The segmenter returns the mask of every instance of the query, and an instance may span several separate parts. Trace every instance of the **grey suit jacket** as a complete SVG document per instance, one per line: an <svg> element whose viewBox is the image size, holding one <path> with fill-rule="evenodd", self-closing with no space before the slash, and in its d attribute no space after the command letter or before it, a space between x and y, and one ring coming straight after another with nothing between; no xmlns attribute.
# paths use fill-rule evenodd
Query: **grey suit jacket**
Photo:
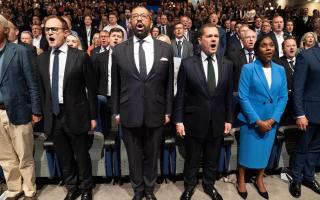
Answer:
<svg viewBox="0 0 320 200"><path fill-rule="evenodd" d="M193 54L193 44L184 39L182 45L183 45L182 50L182 55L181 59L187 58L188 57L193 56L194 52ZM178 57L178 52L177 43L175 39L174 39L172 40L171 41L171 45L173 49L174 57Z"/></svg>

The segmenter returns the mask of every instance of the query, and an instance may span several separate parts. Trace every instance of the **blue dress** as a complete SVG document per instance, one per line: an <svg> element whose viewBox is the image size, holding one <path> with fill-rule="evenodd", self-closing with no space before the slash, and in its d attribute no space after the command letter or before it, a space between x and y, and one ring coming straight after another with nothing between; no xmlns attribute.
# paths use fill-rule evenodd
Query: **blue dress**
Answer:
<svg viewBox="0 0 320 200"><path fill-rule="evenodd" d="M286 76L284 68L276 63L271 62L271 87L269 88L266 77L263 71L262 63L257 58L257 60L249 64L244 65L241 72L239 83L239 102L241 107L241 111L238 116L238 118L243 124L240 128L240 130L239 164L244 167L255 169L262 169L266 167L268 162L275 137L277 125L285 109L288 98ZM256 123L257 120L266 120L272 118L275 122L272 129L265 133L260 133Z"/></svg>

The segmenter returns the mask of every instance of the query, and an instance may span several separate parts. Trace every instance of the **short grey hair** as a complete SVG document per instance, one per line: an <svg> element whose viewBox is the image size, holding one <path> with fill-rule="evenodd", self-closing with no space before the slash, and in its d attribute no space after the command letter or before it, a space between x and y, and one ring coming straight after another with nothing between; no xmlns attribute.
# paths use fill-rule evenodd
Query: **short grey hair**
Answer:
<svg viewBox="0 0 320 200"><path fill-rule="evenodd" d="M8 20L2 15L0 13L0 26L2 26L4 28L9 28Z"/></svg>

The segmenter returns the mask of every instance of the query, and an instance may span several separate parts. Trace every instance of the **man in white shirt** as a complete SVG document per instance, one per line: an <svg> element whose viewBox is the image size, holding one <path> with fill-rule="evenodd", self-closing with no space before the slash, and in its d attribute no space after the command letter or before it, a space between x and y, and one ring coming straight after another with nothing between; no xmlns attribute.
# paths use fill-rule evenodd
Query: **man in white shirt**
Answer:
<svg viewBox="0 0 320 200"><path fill-rule="evenodd" d="M48 43L45 38L44 36L43 38L42 30L40 24L35 24L33 25L32 26L33 42L32 44L37 48L37 54L40 55L40 54L48 49Z"/></svg>
<svg viewBox="0 0 320 200"><path fill-rule="evenodd" d="M108 15L109 24L105 27L102 29L108 31L108 32L113 28L118 28L122 29L122 30L124 34L124 40L127 40L127 32L122 26L117 23L118 19L117 14L112 12L111 11Z"/></svg>

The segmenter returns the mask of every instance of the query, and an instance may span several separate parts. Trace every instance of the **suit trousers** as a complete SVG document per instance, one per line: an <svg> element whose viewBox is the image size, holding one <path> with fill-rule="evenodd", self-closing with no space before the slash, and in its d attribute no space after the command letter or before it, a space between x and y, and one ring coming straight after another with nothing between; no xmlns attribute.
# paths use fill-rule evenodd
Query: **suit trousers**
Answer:
<svg viewBox="0 0 320 200"><path fill-rule="evenodd" d="M97 130L103 133L104 137L108 136L110 132L111 126L111 105L110 100L112 99L105 97L107 96L99 95L98 96L98 115L97 126Z"/></svg>
<svg viewBox="0 0 320 200"><path fill-rule="evenodd" d="M186 155L184 167L184 184L186 190L191 191L196 187L197 183L197 177L202 157L203 167L202 165L203 173L203 179L202 183L203 187L209 190L213 189L215 183L217 170L218 168L218 163L221 147L223 140L223 135L216 137L208 136L204 138L199 138L191 136L186 132L185 141ZM209 133L213 133L210 131L209 129Z"/></svg>
<svg viewBox="0 0 320 200"><path fill-rule="evenodd" d="M80 189L82 192L91 191L92 187L92 172L91 159L89 153L90 140L87 132L79 133L78 134L70 133L66 127L66 116L63 107L60 106L60 112L58 116L54 116L53 125L53 132L52 139L54 144L55 150L58 156L61 166L66 186L69 192L76 191L74 190Z"/></svg>
<svg viewBox="0 0 320 200"><path fill-rule="evenodd" d="M35 167L33 155L34 142L32 124L31 122L27 124L21 125L15 125L11 123L8 118L7 114L5 110L0 110L0 144L1 148L0 155L0 165L2 166L8 189L6 192L6 197L13 197L17 196L24 191L25 196L30 197L34 196L36 194L35 175Z"/></svg>
<svg viewBox="0 0 320 200"><path fill-rule="evenodd" d="M129 169L131 184L135 193L136 194L140 195L144 192L147 194L152 194L153 192L157 177L157 161L159 156L162 139L162 127L153 128L149 128L145 126L133 128L124 127L122 126L124 144L125 144L128 157L129 165Z"/></svg>
<svg viewBox="0 0 320 200"><path fill-rule="evenodd" d="M309 123L305 132L301 133L294 150L293 155L292 176L294 181L300 182L303 180L310 181L314 181L315 169L316 165L319 163L320 155L320 124Z"/></svg>

